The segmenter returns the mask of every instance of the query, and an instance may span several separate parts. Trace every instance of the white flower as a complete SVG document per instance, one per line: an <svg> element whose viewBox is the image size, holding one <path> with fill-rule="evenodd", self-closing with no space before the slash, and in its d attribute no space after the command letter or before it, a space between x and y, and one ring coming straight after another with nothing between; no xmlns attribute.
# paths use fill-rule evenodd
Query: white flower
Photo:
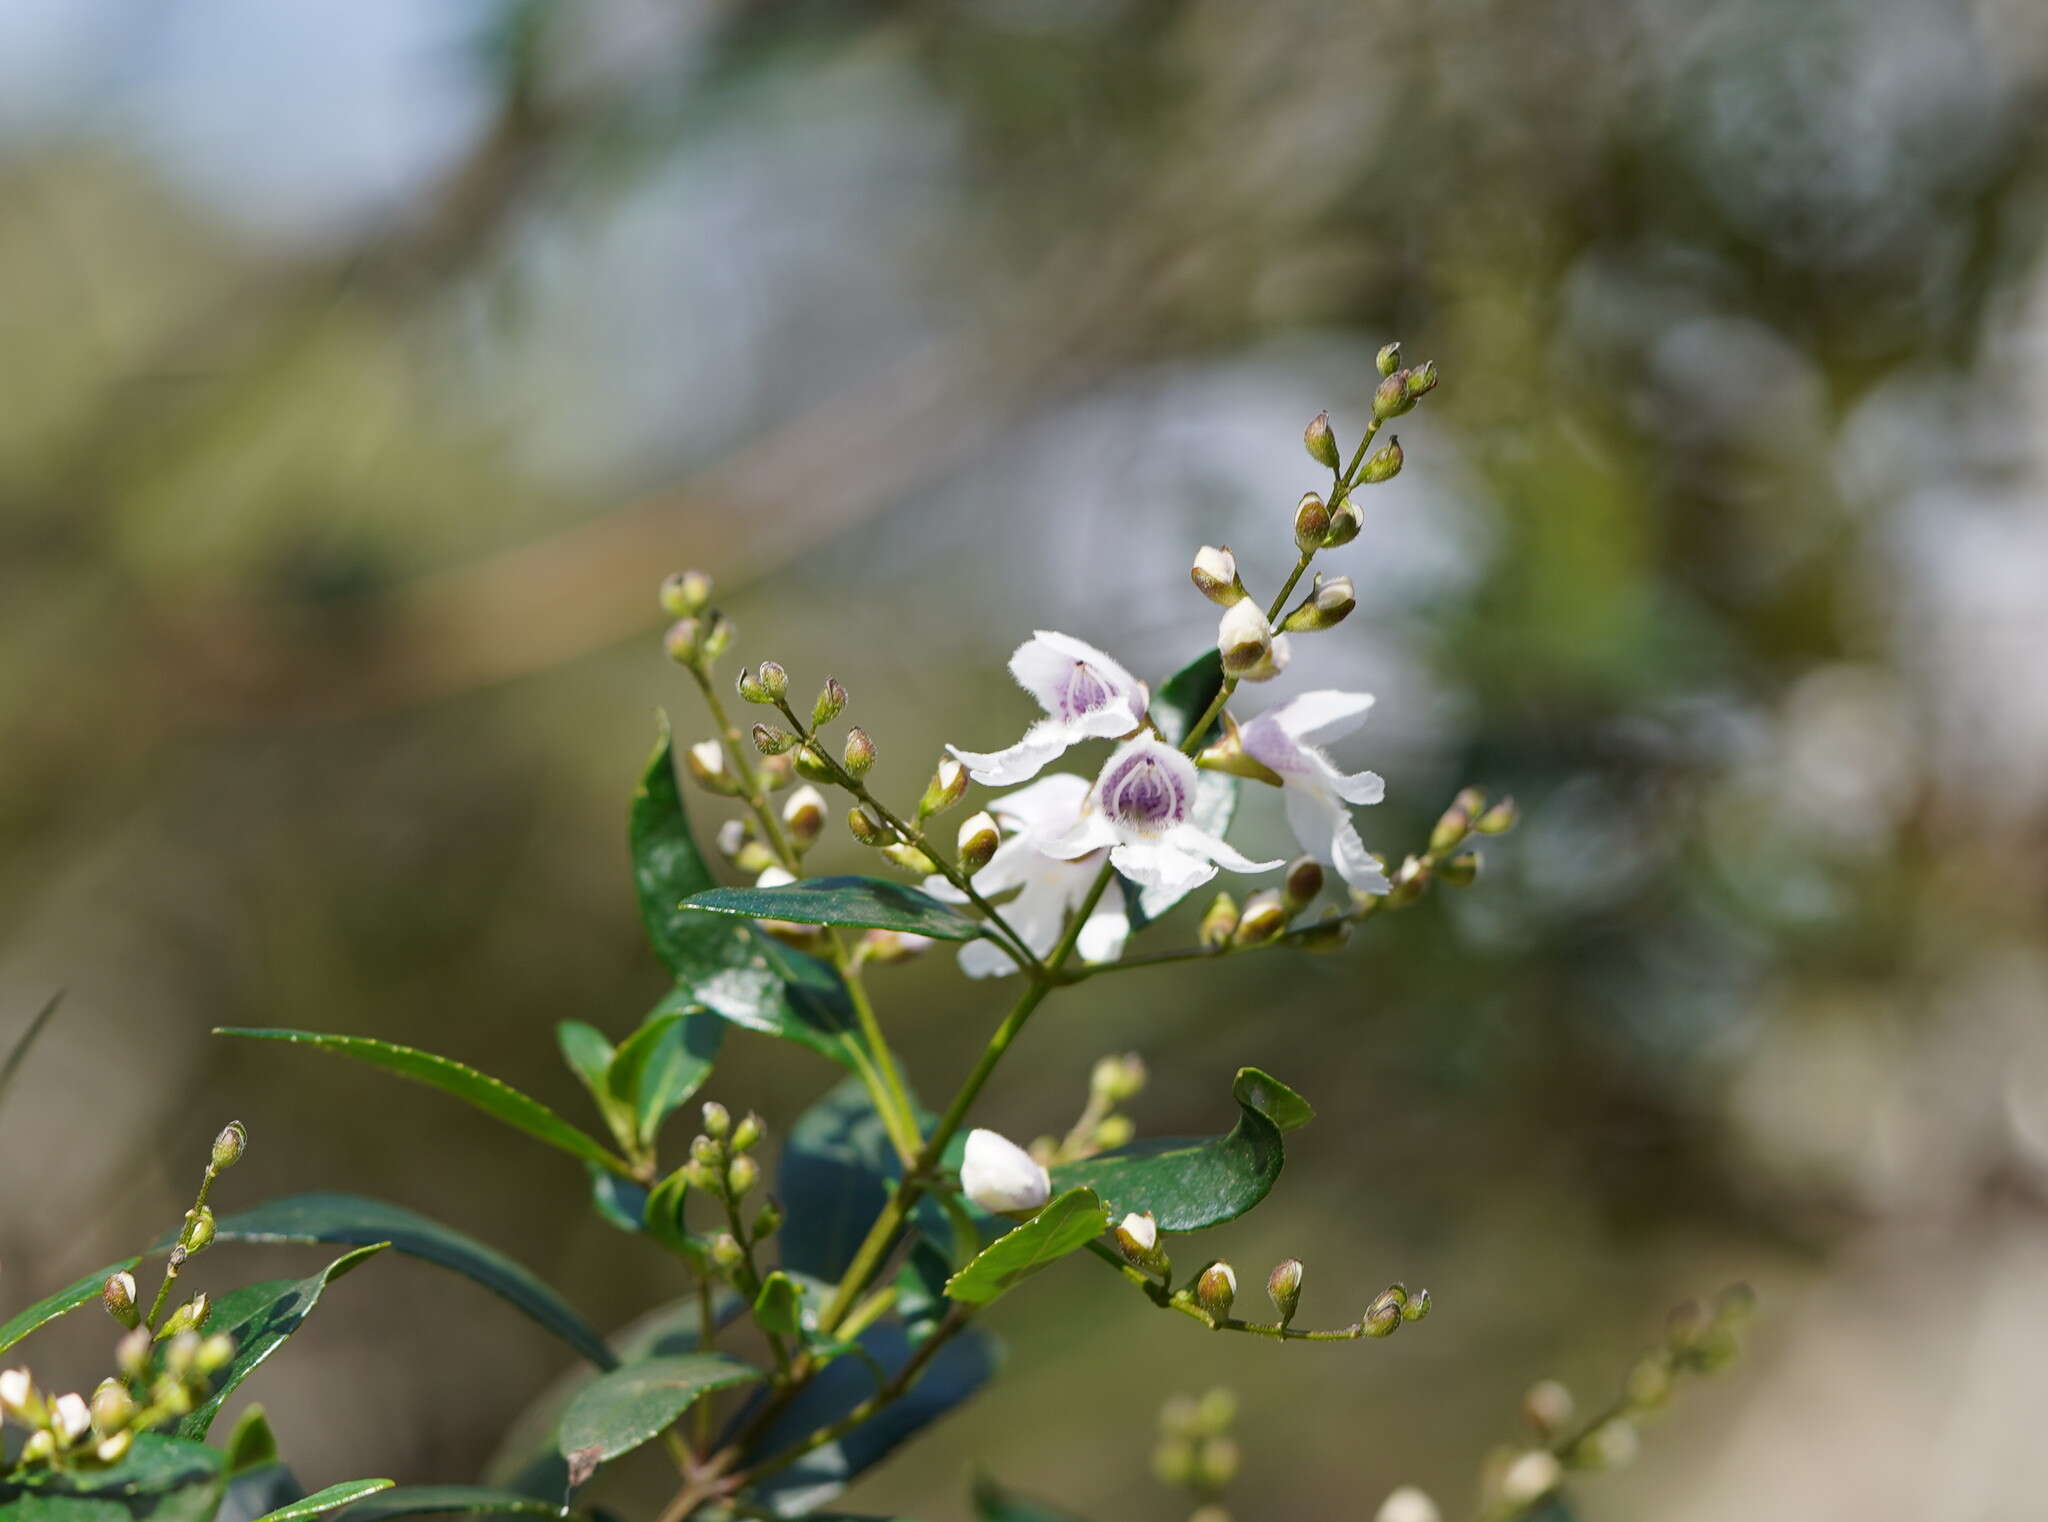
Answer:
<svg viewBox="0 0 2048 1522"><path fill-rule="evenodd" d="M989 899L1017 889L1015 897L1002 907L1003 917L1035 955L1045 957L1060 942L1069 916L1085 901L1101 866L1099 856L1088 852L1075 859L1053 854L1050 848L1077 828L1088 800L1089 784L1082 776L1056 772L991 802L989 811L1014 831L970 880L978 893ZM1084 925L1075 949L1085 962L1111 962L1121 956L1129 931L1128 917L1120 895L1105 894ZM1017 963L992 939L982 938L965 943L959 957L962 970L972 977L1002 976L1017 971ZM924 883L926 891L948 902L964 902L966 896L935 876Z"/></svg>
<svg viewBox="0 0 2048 1522"><path fill-rule="evenodd" d="M1287 634L1275 634L1265 613L1248 597L1228 607L1219 622L1218 647L1226 673L1243 680L1268 681L1285 669L1291 657L1291 646Z"/></svg>
<svg viewBox="0 0 2048 1522"><path fill-rule="evenodd" d="M52 1421L60 1440L66 1444L73 1443L91 1427L90 1408L82 1396L74 1392L59 1396L52 1404Z"/></svg>
<svg viewBox="0 0 2048 1522"><path fill-rule="evenodd" d="M990 1213L1007 1214L1034 1211L1045 1205L1050 1196L1050 1181L1046 1169L1013 1143L994 1131L976 1128L967 1137L960 1176L963 1190L971 1202Z"/></svg>
<svg viewBox="0 0 2048 1522"><path fill-rule="evenodd" d="M1235 872L1261 872L1281 866L1281 860L1255 862L1191 821L1198 775L1193 762L1175 748L1146 736L1120 745L1098 777L1079 822L1064 837L1047 845L1048 854L1073 859L1108 846L1115 869L1141 886L1140 908L1150 917L1214 876L1219 865Z"/></svg>
<svg viewBox="0 0 2048 1522"><path fill-rule="evenodd" d="M1287 817L1303 849L1325 865L1332 865L1349 885L1366 893L1385 894L1390 886L1380 866L1367 853L1346 806L1381 802L1385 791L1383 779L1370 771L1344 775L1318 745L1348 733L1362 724L1374 701L1370 695L1321 690L1304 693L1254 718L1239 731L1243 751L1281 777Z"/></svg>
<svg viewBox="0 0 2048 1522"><path fill-rule="evenodd" d="M1033 724L1017 744L996 753L976 753L948 747L975 780L989 786L1008 786L1028 781L1071 746L1091 738L1115 738L1130 733L1141 724L1150 699L1145 687L1108 655L1081 641L1056 632L1040 630L1013 654L1008 667L1018 682L1037 699L1049 717Z"/></svg>

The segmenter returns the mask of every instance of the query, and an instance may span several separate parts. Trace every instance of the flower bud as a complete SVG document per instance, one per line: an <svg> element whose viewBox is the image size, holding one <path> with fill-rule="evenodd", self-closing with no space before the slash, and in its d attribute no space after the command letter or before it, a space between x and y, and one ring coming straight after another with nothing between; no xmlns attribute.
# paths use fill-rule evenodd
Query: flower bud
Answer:
<svg viewBox="0 0 2048 1522"><path fill-rule="evenodd" d="M211 1310L211 1298L205 1291L195 1293L192 1299L174 1310L155 1336L159 1342L175 1338L184 1333L198 1331L203 1328Z"/></svg>
<svg viewBox="0 0 2048 1522"><path fill-rule="evenodd" d="M927 854L915 846L903 843L898 843L880 847L883 857L909 874L920 878L930 876L936 872L936 866Z"/></svg>
<svg viewBox="0 0 2048 1522"><path fill-rule="evenodd" d="M35 1387L30 1369L23 1367L0 1371L0 1414L11 1416L28 1424L40 1422L44 1403Z"/></svg>
<svg viewBox="0 0 2048 1522"><path fill-rule="evenodd" d="M737 694L743 701L753 704L767 704L770 700L766 690L755 673L742 668L736 675L735 684Z"/></svg>
<svg viewBox="0 0 2048 1522"><path fill-rule="evenodd" d="M1192 1481L1195 1465L1195 1446L1182 1438L1170 1438L1157 1445L1153 1454L1153 1469L1155 1477L1163 1485L1170 1487L1184 1487Z"/></svg>
<svg viewBox="0 0 2048 1522"><path fill-rule="evenodd" d="M720 1102L708 1101L702 1107L703 1136L705 1140L722 1141L731 1133L731 1120L729 1110ZM698 1156L698 1146L692 1143L692 1157ZM706 1156L715 1156L707 1148Z"/></svg>
<svg viewBox="0 0 2048 1522"><path fill-rule="evenodd" d="M835 678L829 677L814 704L812 715L812 724L814 730L834 721L846 707L848 696L846 689Z"/></svg>
<svg viewBox="0 0 2048 1522"><path fill-rule="evenodd" d="M1135 1135L1135 1123L1126 1115L1112 1115L1102 1120L1095 1128L1091 1140L1095 1151L1113 1151L1128 1145Z"/></svg>
<svg viewBox="0 0 2048 1522"><path fill-rule="evenodd" d="M1545 1449L1531 1449L1520 1454L1510 1461L1502 1471L1498 1483L1500 1497L1506 1503L1519 1507L1531 1505L1557 1488L1563 1479L1562 1467L1555 1455Z"/></svg>
<svg viewBox="0 0 2048 1522"><path fill-rule="evenodd" d="M1355 501L1348 495L1332 513L1330 527L1323 541L1324 548L1338 548L1357 538L1363 527L1363 513Z"/></svg>
<svg viewBox="0 0 2048 1522"><path fill-rule="evenodd" d="M743 1154L734 1159L727 1170L726 1177L727 1190L735 1199L742 1198L756 1186L760 1179L760 1168L758 1162L751 1156Z"/></svg>
<svg viewBox="0 0 2048 1522"><path fill-rule="evenodd" d="M783 1222L783 1212L778 1202L771 1197L764 1202L756 1214L752 1226L753 1237L758 1241L773 1236Z"/></svg>
<svg viewBox="0 0 2048 1522"><path fill-rule="evenodd" d="M247 1145L247 1129L240 1121L231 1121L216 1137L212 1146L210 1161L211 1168L217 1173L232 1167L242 1157Z"/></svg>
<svg viewBox="0 0 2048 1522"><path fill-rule="evenodd" d="M1277 890L1260 890L1247 900L1231 938L1232 944L1241 948L1259 945L1274 939L1284 931L1290 916L1284 900Z"/></svg>
<svg viewBox="0 0 2048 1522"><path fill-rule="evenodd" d="M1242 680L1261 681L1277 676L1287 663L1288 653L1285 641L1276 638L1264 612L1247 598L1226 610L1219 624L1218 646L1225 672Z"/></svg>
<svg viewBox="0 0 2048 1522"><path fill-rule="evenodd" d="M1431 1308L1432 1301L1429 1289L1423 1288L1408 1297L1402 1307L1401 1312L1403 1321L1411 1323L1418 1322L1426 1318Z"/></svg>
<svg viewBox="0 0 2048 1522"><path fill-rule="evenodd" d="M784 729L757 722L752 729L752 737L759 751L764 755L779 755L790 750L798 744L797 737Z"/></svg>
<svg viewBox="0 0 2048 1522"><path fill-rule="evenodd" d="M1635 1424L1624 1417L1615 1417L1603 1423L1576 1445L1574 1454L1580 1462L1596 1469L1621 1469L1632 1463L1640 1450L1639 1436Z"/></svg>
<svg viewBox="0 0 2048 1522"><path fill-rule="evenodd" d="M103 1437L127 1428L137 1412L137 1405L127 1389L119 1380L108 1378L96 1390L90 1402L90 1416L93 1429Z"/></svg>
<svg viewBox="0 0 2048 1522"><path fill-rule="evenodd" d="M184 1231L184 1243L188 1256L196 1254L210 1246L216 1236L216 1222L210 1207L201 1205L189 1216Z"/></svg>
<svg viewBox="0 0 2048 1522"><path fill-rule="evenodd" d="M847 816L848 829L859 842L865 845L877 847L890 843L890 834L863 808L857 807L850 810Z"/></svg>
<svg viewBox="0 0 2048 1522"><path fill-rule="evenodd" d="M1429 842L1430 854L1440 855L1449 851L1459 844L1473 828L1474 816L1484 810L1485 796L1477 788L1467 788L1461 790L1433 827Z"/></svg>
<svg viewBox="0 0 2048 1522"><path fill-rule="evenodd" d="M1318 494L1309 491L1300 498L1294 521L1294 536L1297 547L1305 553L1322 546L1332 521L1329 508Z"/></svg>
<svg viewBox="0 0 2048 1522"><path fill-rule="evenodd" d="M956 758L949 756L941 760L918 805L918 817L920 821L953 806L966 794L970 779L965 768Z"/></svg>
<svg viewBox="0 0 2048 1522"><path fill-rule="evenodd" d="M140 1323L140 1313L135 1301L136 1281L130 1272L118 1272L108 1277L104 1283L101 1300L108 1315L123 1327L132 1329Z"/></svg>
<svg viewBox="0 0 2048 1522"><path fill-rule="evenodd" d="M134 1435L132 1431L124 1430L109 1435L101 1440L94 1448L94 1456L100 1463L112 1465L125 1456L133 1445Z"/></svg>
<svg viewBox="0 0 2048 1522"><path fill-rule="evenodd" d="M758 1113L750 1110L738 1123L734 1130L731 1140L732 1148L737 1152L746 1152L758 1145L764 1133L764 1123Z"/></svg>
<svg viewBox="0 0 2048 1522"><path fill-rule="evenodd" d="M1219 893L1205 912L1198 930L1199 945L1214 952L1230 942L1239 922L1239 912L1235 900L1227 893Z"/></svg>
<svg viewBox="0 0 2048 1522"><path fill-rule="evenodd" d="M116 1346L116 1366L123 1376L131 1380L141 1379L150 1369L152 1336L148 1328L139 1326L122 1338Z"/></svg>
<svg viewBox="0 0 2048 1522"><path fill-rule="evenodd" d="M723 1167L727 1153L722 1141L708 1134L701 1134L692 1140L689 1151L690 1160L698 1164L715 1168Z"/></svg>
<svg viewBox="0 0 2048 1522"><path fill-rule="evenodd" d="M1229 1429L1235 1421L1238 1413L1238 1403L1234 1392L1226 1386L1213 1387L1202 1396L1197 1406L1197 1423L1200 1431L1207 1435L1218 1435Z"/></svg>
<svg viewBox="0 0 2048 1522"><path fill-rule="evenodd" d="M710 1253L714 1262L720 1269L729 1273L743 1263L746 1257L745 1251L730 1231L718 1233L711 1242Z"/></svg>
<svg viewBox="0 0 2048 1522"><path fill-rule="evenodd" d="M708 603L712 588L711 577L699 570L688 570L669 575L662 582L659 591L660 606L672 618L687 617L701 612Z"/></svg>
<svg viewBox="0 0 2048 1522"><path fill-rule="evenodd" d="M969 1132L959 1178L966 1197L980 1208L996 1214L1017 1214L1039 1210L1050 1198L1050 1181L1046 1169L1013 1143L994 1131L978 1128Z"/></svg>
<svg viewBox="0 0 2048 1522"><path fill-rule="evenodd" d="M1668 1399L1672 1382L1670 1368L1667 1356L1660 1352L1644 1355L1631 1370L1624 1383L1624 1390L1630 1402L1638 1408L1649 1409L1659 1407Z"/></svg>
<svg viewBox="0 0 2048 1522"><path fill-rule="evenodd" d="M55 1459L58 1449L57 1441L53 1433L46 1429L38 1429L27 1436L19 1455L19 1463L23 1467L49 1463Z"/></svg>
<svg viewBox="0 0 2048 1522"><path fill-rule="evenodd" d="M1717 1323L1725 1328L1739 1327L1752 1318L1756 1305L1756 1293L1750 1285L1738 1282L1725 1288L1716 1299L1715 1316Z"/></svg>
<svg viewBox="0 0 2048 1522"><path fill-rule="evenodd" d="M1475 853L1464 853L1447 859L1438 865L1436 876L1447 885L1459 887L1467 886L1477 879L1481 866L1481 857Z"/></svg>
<svg viewBox="0 0 2048 1522"><path fill-rule="evenodd" d="M1405 456L1397 436L1367 458L1360 474L1360 482L1367 485L1383 483L1398 475L1404 463Z"/></svg>
<svg viewBox="0 0 2048 1522"><path fill-rule="evenodd" d="M867 930L861 938L861 960L878 965L892 965L913 959L925 953L934 944L932 938L910 932L879 928Z"/></svg>
<svg viewBox="0 0 2048 1522"><path fill-rule="evenodd" d="M1284 1327L1290 1323L1297 1311L1304 1268L1298 1259L1287 1259L1278 1264L1270 1273L1267 1284L1268 1294L1277 1311L1280 1323Z"/></svg>
<svg viewBox="0 0 2048 1522"><path fill-rule="evenodd" d="M1197 553L1191 571L1191 579L1198 590L1213 603L1227 607L1241 601L1246 595L1233 555L1229 548L1204 546Z"/></svg>
<svg viewBox="0 0 2048 1522"><path fill-rule="evenodd" d="M1318 574L1310 594L1283 622L1282 628L1288 631L1313 632L1334 627L1350 614L1357 605L1354 584L1349 576L1339 576L1327 579Z"/></svg>
<svg viewBox="0 0 2048 1522"><path fill-rule="evenodd" d="M727 767L727 756L721 743L713 738L688 745L684 757L686 770L696 782L710 792L725 796L735 795L739 790L739 784Z"/></svg>
<svg viewBox="0 0 2048 1522"><path fill-rule="evenodd" d="M703 630L700 621L695 618L683 618L672 624L664 634L663 646L666 656L677 665L692 666L697 660L701 649Z"/></svg>
<svg viewBox="0 0 2048 1522"><path fill-rule="evenodd" d="M1442 1514L1431 1498L1424 1492L1414 1486L1402 1486L1389 1493L1374 1516L1374 1522L1442 1522Z"/></svg>
<svg viewBox="0 0 2048 1522"><path fill-rule="evenodd" d="M957 854L961 871L970 876L986 866L1000 844L1000 830L992 815L985 811L980 811L968 817L960 826L957 837Z"/></svg>
<svg viewBox="0 0 2048 1522"><path fill-rule="evenodd" d="M1432 391L1438 385L1438 373L1436 364L1433 360L1406 372L1405 392L1412 403Z"/></svg>
<svg viewBox="0 0 2048 1522"><path fill-rule="evenodd" d="M1383 1338L1398 1330L1403 1321L1402 1310L1407 1298L1404 1290L1395 1285L1376 1297L1369 1305L1362 1320L1365 1336Z"/></svg>
<svg viewBox="0 0 2048 1522"><path fill-rule="evenodd" d="M1304 432L1304 444L1310 456L1328 469L1337 470L1339 463L1339 448L1326 410L1318 413L1307 426Z"/></svg>
<svg viewBox="0 0 2048 1522"><path fill-rule="evenodd" d="M782 819L791 840L799 849L806 848L815 842L823 830L827 814L826 800L815 786L805 785L791 794L782 809Z"/></svg>
<svg viewBox="0 0 2048 1522"><path fill-rule="evenodd" d="M1202 1489L1216 1491L1226 1488L1236 1477L1241 1467L1241 1452L1237 1442L1226 1436L1216 1436L1206 1440L1196 1447L1195 1479Z"/></svg>
<svg viewBox="0 0 2048 1522"><path fill-rule="evenodd" d="M1236 1294L1236 1280L1234 1271L1228 1263L1219 1260L1208 1265L1201 1273L1195 1287L1195 1298L1198 1304L1210 1317L1220 1320L1228 1316Z"/></svg>
<svg viewBox="0 0 2048 1522"><path fill-rule="evenodd" d="M1153 1273L1164 1272L1167 1259L1160 1248L1160 1239L1155 1217L1149 1212L1127 1214L1114 1230L1116 1241L1125 1258L1135 1266Z"/></svg>
<svg viewBox="0 0 2048 1522"><path fill-rule="evenodd" d="M836 783L837 779L831 766L821 751L814 744L806 744L794 753L791 762L796 775L814 784Z"/></svg>
<svg viewBox="0 0 2048 1522"><path fill-rule="evenodd" d="M845 738L842 754L841 763L847 773L856 780L864 777L876 760L876 747L872 739L864 729L856 726L849 730Z"/></svg>
<svg viewBox="0 0 2048 1522"><path fill-rule="evenodd" d="M1397 370L1384 378L1375 390L1372 402L1373 416L1379 422L1405 414L1413 408L1415 402L1408 392L1408 381L1411 371Z"/></svg>
<svg viewBox="0 0 2048 1522"><path fill-rule="evenodd" d="M1393 374L1399 367L1401 344L1397 341L1386 344L1377 352L1375 364L1378 373L1382 378Z"/></svg>
<svg viewBox="0 0 2048 1522"><path fill-rule="evenodd" d="M774 702L779 702L786 697L789 686L788 671L779 663L771 660L762 662L757 669L757 679L768 700Z"/></svg>
<svg viewBox="0 0 2048 1522"><path fill-rule="evenodd" d="M1106 1055L1098 1059L1091 1070L1090 1093L1109 1107L1124 1104L1142 1092L1148 1077L1146 1065L1139 1054L1133 1052L1120 1055Z"/></svg>
<svg viewBox="0 0 2048 1522"><path fill-rule="evenodd" d="M1566 1386L1554 1379L1545 1379L1531 1386L1523 1397L1522 1414L1539 1439L1547 1442L1563 1430L1571 1421L1575 1407L1574 1399Z"/></svg>
<svg viewBox="0 0 2048 1522"><path fill-rule="evenodd" d="M1290 863L1286 870L1282 888L1283 900L1290 914L1296 914L1310 905L1320 894L1325 884L1325 874L1321 863L1311 856L1302 856Z"/></svg>
<svg viewBox="0 0 2048 1522"><path fill-rule="evenodd" d="M736 635L736 625L722 613L713 610L705 616L706 628L700 642L699 657L707 663L715 661L727 651Z"/></svg>
<svg viewBox="0 0 2048 1522"><path fill-rule="evenodd" d="M1517 808L1512 798L1504 798L1482 813L1474 823L1474 829L1485 835L1502 835L1512 830L1518 822L1519 817Z"/></svg>

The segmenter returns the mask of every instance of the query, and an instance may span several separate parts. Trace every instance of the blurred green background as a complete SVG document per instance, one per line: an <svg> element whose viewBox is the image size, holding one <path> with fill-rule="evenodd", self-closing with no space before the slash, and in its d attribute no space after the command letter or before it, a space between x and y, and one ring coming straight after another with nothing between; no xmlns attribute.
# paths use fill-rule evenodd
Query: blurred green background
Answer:
<svg viewBox="0 0 2048 1522"><path fill-rule="evenodd" d="M1199 1244L1256 1276L1283 1254L1308 1260L1304 1320L1347 1321L1390 1278L1431 1287L1437 1313L1390 1343L1303 1349L1200 1336L1076 1261L999 1308L1008 1378L852 1493L855 1508L959 1518L974 1463L1101 1519L1181 1516L1146 1474L1152 1416L1164 1395L1229 1382L1244 1398L1244 1518L1363 1518L1402 1480L1459 1509L1530 1380L1553 1373L1598 1400L1675 1300L1747 1276L1764 1298L1752 1359L1651 1432L1639 1467L1588 1490L1588 1518L1987 1522L2040 1515L2048 1376L2048 217L2048 12L2032 0L1361 0L687 4L685 0L0 0L0 1041L61 984L70 1000L0 1120L0 1302L20 1305L171 1224L218 1125L239 1115L254 1139L225 1203L313 1187L376 1193L443 1217L514 1253L604 1324L676 1292L668 1263L585 1213L580 1172L434 1096L319 1057L210 1041L217 1022L380 1034L472 1059L580 1117L550 1032L563 1017L628 1029L662 985L634 921L622 817L660 705L699 733L685 681L660 657L656 581L686 564L713 571L745 656L847 683L892 797L919 786L944 740L995 747L1030 713L1001 662L1034 626L1071 631L1156 679L1202 648L1214 622L1184 574L1197 544L1232 543L1256 589L1285 570L1305 420L1324 406L1354 441L1386 338L1440 363L1445 383L1401 428L1409 468L1370 496L1353 619L1300 644L1289 684L1370 687L1380 706L1340 759L1388 778L1366 839L1398 855L1465 781L1515 793L1526 815L1473 890L1371 925L1347 955L1137 973L1093 983L1040 1018L978 1116L1020 1137L1065 1127L1099 1052L1139 1049L1156 1075L1135 1113L1152 1134L1219 1129L1235 1064L1269 1066L1320 1106L1269 1206ZM560 1352L503 1306L435 1269L384 1261L348 1282L256 1384L303 1478L468 1479ZM949 1092L1003 1006L939 956L877 977L919 1088ZM710 1093L783 1127L836 1076L820 1061L736 1037ZM38 1370L97 1376L107 1338L81 1316L37 1350ZM279 1271L241 1247L203 1261L208 1281ZM835 824L821 860L865 865ZM1242 839L1282 839L1263 799Z"/></svg>

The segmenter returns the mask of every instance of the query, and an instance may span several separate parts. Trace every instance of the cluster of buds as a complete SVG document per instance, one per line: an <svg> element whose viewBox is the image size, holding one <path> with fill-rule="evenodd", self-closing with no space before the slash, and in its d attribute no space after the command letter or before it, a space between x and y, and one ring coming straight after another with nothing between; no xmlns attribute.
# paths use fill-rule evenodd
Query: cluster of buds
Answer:
<svg viewBox="0 0 2048 1522"><path fill-rule="evenodd" d="M675 620L664 637L664 647L670 658L688 667L704 671L729 649L736 631L731 621L709 605L712 589L711 577L701 571L689 570L668 576L660 586L659 599L664 614Z"/></svg>
<svg viewBox="0 0 2048 1522"><path fill-rule="evenodd" d="M1143 1091L1149 1075L1147 1067L1139 1053L1109 1054L1098 1059L1091 1070L1088 1096L1078 1119L1062 1139L1044 1135L1033 1140L1028 1151L1035 1161L1049 1167L1091 1157L1129 1145L1135 1134L1135 1123L1120 1110Z"/></svg>
<svg viewBox="0 0 2048 1522"><path fill-rule="evenodd" d="M711 1262L726 1276L744 1284L751 1276L751 1248L777 1231L783 1219L779 1205L771 1198L765 1200L748 1224L742 1215L746 1199L761 1183L761 1167L752 1153L762 1139L765 1130L759 1115L751 1111L735 1123L727 1107L714 1101L702 1106L703 1131L690 1143L689 1159L678 1172L687 1186L722 1201L730 1227L711 1237L708 1250Z"/></svg>
<svg viewBox="0 0 2048 1522"><path fill-rule="evenodd" d="M1265 946L1294 930L1296 944L1314 950L1335 949L1348 937L1348 925L1332 910L1323 921L1297 930L1297 922L1321 895L1327 879L1326 869L1314 857L1303 855L1288 864L1280 886L1254 892L1240 904L1229 893L1219 893L1208 906L1198 928L1198 941L1205 950L1220 953Z"/></svg>
<svg viewBox="0 0 2048 1522"><path fill-rule="evenodd" d="M1237 1400L1230 1390L1217 1387L1198 1399L1175 1395L1161 1409L1153 1461L1154 1474L1163 1485L1191 1492L1199 1505L1188 1522L1228 1522L1219 1498L1241 1471L1241 1451L1231 1432L1237 1413Z"/></svg>
<svg viewBox="0 0 2048 1522"><path fill-rule="evenodd" d="M1399 867L1388 873L1392 891L1376 899L1360 900L1356 910L1362 915L1385 909L1402 909L1419 900L1433 881L1454 887L1468 886L1477 879L1483 862L1474 847L1479 838L1506 834L1516 826L1520 817L1513 799L1507 797L1491 803L1479 788L1462 789L1433 827L1426 852L1405 856Z"/></svg>
<svg viewBox="0 0 2048 1522"><path fill-rule="evenodd" d="M1431 1297L1427 1288L1411 1292L1403 1285L1396 1283L1380 1293L1368 1306L1359 1324L1364 1336L1378 1339L1390 1336L1404 1324L1423 1320L1431 1310Z"/></svg>

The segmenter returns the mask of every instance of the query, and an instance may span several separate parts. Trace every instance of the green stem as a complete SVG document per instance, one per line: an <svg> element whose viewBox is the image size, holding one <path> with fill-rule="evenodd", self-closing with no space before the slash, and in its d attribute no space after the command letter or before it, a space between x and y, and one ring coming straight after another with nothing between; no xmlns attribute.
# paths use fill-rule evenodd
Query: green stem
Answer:
<svg viewBox="0 0 2048 1522"><path fill-rule="evenodd" d="M187 1257L186 1244L190 1231L200 1212L206 1205L219 1171L210 1160L193 1204L187 1212L177 1242L169 1256L162 1281L143 1324L154 1334L160 1316Z"/></svg>

